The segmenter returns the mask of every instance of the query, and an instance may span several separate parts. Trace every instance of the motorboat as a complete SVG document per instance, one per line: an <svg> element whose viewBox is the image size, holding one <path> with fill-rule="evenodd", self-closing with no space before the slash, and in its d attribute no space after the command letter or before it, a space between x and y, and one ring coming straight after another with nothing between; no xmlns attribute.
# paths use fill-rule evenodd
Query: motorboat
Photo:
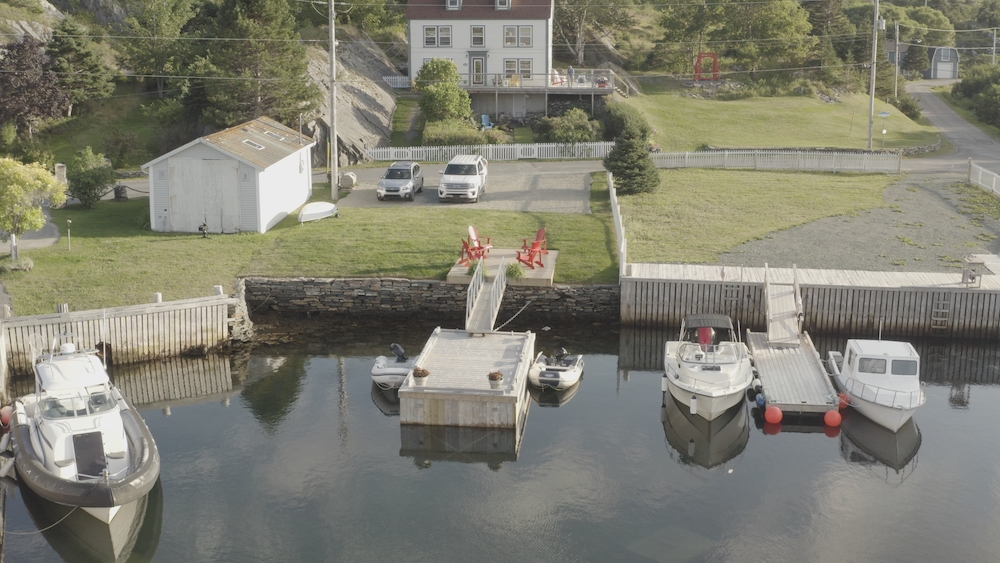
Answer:
<svg viewBox="0 0 1000 563"><path fill-rule="evenodd" d="M85 512L64 505L53 503L39 496L22 482L19 487L24 504L32 520L53 549L67 562L108 563L123 563L127 561L151 561L157 549L162 527L163 495L162 486L158 481L149 494L135 502L125 506L109 525L95 519Z"/></svg>
<svg viewBox="0 0 1000 563"><path fill-rule="evenodd" d="M314 221L332 216L339 217L339 210L336 204L329 202L313 202L305 205L301 208L298 217L299 223Z"/></svg>
<svg viewBox="0 0 1000 563"><path fill-rule="evenodd" d="M95 350L82 350L77 348L70 335L60 335L53 339L48 353L34 349L35 392L14 400L10 431L17 477L41 497L55 503L81 508L103 522L110 523L122 507L138 501L150 492L159 477L160 459L155 442L145 422L127 398L112 384L102 359Z"/></svg>
<svg viewBox="0 0 1000 563"><path fill-rule="evenodd" d="M663 390L667 391L681 403L688 406L691 414L696 414L708 420L713 420L740 402L755 376L755 372L748 347L738 338L729 316L714 314L699 314L686 316L681 325L679 340L665 342Z"/></svg>
<svg viewBox="0 0 1000 563"><path fill-rule="evenodd" d="M839 390L847 393L850 405L872 421L894 432L910 419L917 408L926 402L925 385L919 381L919 355L910 343L899 341L848 339L845 354L835 351L828 352L827 369Z"/></svg>
<svg viewBox="0 0 1000 563"><path fill-rule="evenodd" d="M371 391L371 395L373 402L380 411L386 416L399 416L400 412L399 398L398 393L398 388L383 388L373 381Z"/></svg>
<svg viewBox="0 0 1000 563"><path fill-rule="evenodd" d="M407 357L404 350L399 344L394 343L389 346L395 358L379 355L375 360L371 372L372 379L378 386L384 389L398 388L412 369L419 358L419 355L412 358Z"/></svg>
<svg viewBox="0 0 1000 563"><path fill-rule="evenodd" d="M917 455L922 439L919 429L912 418L902 425L896 432L892 432L868 419L859 412L845 411L840 427L841 431L841 455L848 462L875 469L878 474L888 476L892 475L883 468L889 468L901 479L907 477L915 468Z"/></svg>
<svg viewBox="0 0 1000 563"><path fill-rule="evenodd" d="M666 441L679 455L678 461L684 465L696 465L710 469L724 464L743 452L749 440L751 426L749 422L747 401L741 401L712 420L707 420L700 416L691 414L687 404L680 403L668 393L664 398L661 414Z"/></svg>
<svg viewBox="0 0 1000 563"><path fill-rule="evenodd" d="M528 386L528 392L531 397L539 407L559 407L568 403L577 393L583 382L577 382L576 384L564 389L545 388L537 387L533 385Z"/></svg>
<svg viewBox="0 0 1000 563"><path fill-rule="evenodd" d="M577 384L581 379L584 369L583 355L569 355L565 348L558 348L554 355L550 357L541 352L536 357L528 372L528 377L531 384L541 389L550 388L557 390L565 390Z"/></svg>

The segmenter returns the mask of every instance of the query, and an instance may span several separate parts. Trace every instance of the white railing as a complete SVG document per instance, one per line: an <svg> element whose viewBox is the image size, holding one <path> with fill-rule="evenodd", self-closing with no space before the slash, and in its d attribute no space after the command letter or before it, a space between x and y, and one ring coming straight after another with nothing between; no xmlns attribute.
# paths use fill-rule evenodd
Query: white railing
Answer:
<svg viewBox="0 0 1000 563"><path fill-rule="evenodd" d="M412 87L412 82L408 76L398 75L389 75L381 77L391 88L402 89L407 89Z"/></svg>
<svg viewBox="0 0 1000 563"><path fill-rule="evenodd" d="M1000 195L1000 175L990 171L978 165L972 163L970 158L969 165L968 181L972 184L977 185L991 191L992 193Z"/></svg>
<svg viewBox="0 0 1000 563"><path fill-rule="evenodd" d="M677 153L655 153L651 155L655 166L659 168L712 168L735 169L775 170L822 171L830 172L900 173L902 158L900 153L864 152L842 152L806 150L735 149Z"/></svg>
<svg viewBox="0 0 1000 563"><path fill-rule="evenodd" d="M804 322L804 308L797 270L797 266L793 263L792 267L793 273L793 289L795 304L798 333L801 335Z"/></svg>
<svg viewBox="0 0 1000 563"><path fill-rule="evenodd" d="M611 206L617 245L619 265L619 273L620 277L624 277L627 272L627 242L616 191L614 184L614 178L612 172L607 172L607 180L609 189Z"/></svg>
<svg viewBox="0 0 1000 563"><path fill-rule="evenodd" d="M465 326L468 329L472 313L479 293L485 281L485 271L486 267L482 258L476 263L476 268L469 285L467 295Z"/></svg>
<svg viewBox="0 0 1000 563"><path fill-rule="evenodd" d="M501 258L498 271L495 277L490 293L490 328L492 329L495 324L503 298L507 284L507 280L505 258Z"/></svg>
<svg viewBox="0 0 1000 563"><path fill-rule="evenodd" d="M562 144L558 143L471 145L397 147L377 147L365 149L368 157L376 161L389 161L408 160L438 162L447 162L457 155L466 154L483 155L487 160L502 161L510 161L522 159L603 159L614 146L614 142L590 142L588 143Z"/></svg>
<svg viewBox="0 0 1000 563"><path fill-rule="evenodd" d="M920 407L925 401L925 383L921 382L919 391L903 391L881 388L877 386L866 384L850 377L844 384L845 389L852 395L859 397L869 402L896 409L910 409Z"/></svg>
<svg viewBox="0 0 1000 563"><path fill-rule="evenodd" d="M763 286L763 290L765 298L765 322L767 326L770 326L772 321L771 309L769 295L769 270L768 263L764 262Z"/></svg>

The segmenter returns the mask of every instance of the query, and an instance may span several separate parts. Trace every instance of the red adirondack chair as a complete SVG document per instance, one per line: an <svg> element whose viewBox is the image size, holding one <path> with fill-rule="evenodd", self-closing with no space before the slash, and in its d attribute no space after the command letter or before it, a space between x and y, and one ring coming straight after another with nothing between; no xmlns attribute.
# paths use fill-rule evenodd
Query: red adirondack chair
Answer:
<svg viewBox="0 0 1000 563"><path fill-rule="evenodd" d="M548 254L546 228L542 227L537 232L534 242L540 242L541 246L539 252L542 254ZM522 251L529 251L531 244L528 239L523 239Z"/></svg>
<svg viewBox="0 0 1000 563"><path fill-rule="evenodd" d="M486 250L476 247L470 246L469 242L462 238L462 254L458 264L465 266L470 266L473 262L477 261L481 258L484 258Z"/></svg>
<svg viewBox="0 0 1000 563"><path fill-rule="evenodd" d="M537 240L531 243L531 247L526 250L517 250L517 260L533 270L536 265L544 267L542 260L542 241Z"/></svg>
<svg viewBox="0 0 1000 563"><path fill-rule="evenodd" d="M489 250L493 248L491 241L491 237L487 237L485 243L480 239L476 228L470 225L468 230L469 234L469 244L470 248L481 250L484 256L489 253Z"/></svg>

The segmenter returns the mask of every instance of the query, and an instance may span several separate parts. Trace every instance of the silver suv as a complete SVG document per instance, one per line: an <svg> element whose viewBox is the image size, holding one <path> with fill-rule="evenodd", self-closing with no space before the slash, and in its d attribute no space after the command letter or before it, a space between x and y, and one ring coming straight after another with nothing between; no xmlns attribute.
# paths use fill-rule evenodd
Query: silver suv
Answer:
<svg viewBox="0 0 1000 563"><path fill-rule="evenodd" d="M381 178L376 191L377 198L380 202L386 197L396 197L413 201L415 193L421 193L424 182L423 171L419 163L406 161L392 163Z"/></svg>
<svg viewBox="0 0 1000 563"><path fill-rule="evenodd" d="M458 199L478 202L480 197L484 192L487 184L488 166L487 160L479 155L457 155L449 162L445 170L441 172L442 176L439 185L438 192L439 200Z"/></svg>

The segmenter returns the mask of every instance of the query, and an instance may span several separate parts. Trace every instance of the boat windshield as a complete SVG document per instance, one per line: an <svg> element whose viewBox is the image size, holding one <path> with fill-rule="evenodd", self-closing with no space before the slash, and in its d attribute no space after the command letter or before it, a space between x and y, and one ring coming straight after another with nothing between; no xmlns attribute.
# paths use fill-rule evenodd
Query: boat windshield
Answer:
<svg viewBox="0 0 1000 563"><path fill-rule="evenodd" d="M881 358L865 358L863 357L858 359L858 373L886 374L886 360Z"/></svg>
<svg viewBox="0 0 1000 563"><path fill-rule="evenodd" d="M894 375L917 375L918 371L918 362L913 360L894 360L892 362L891 373Z"/></svg>
<svg viewBox="0 0 1000 563"><path fill-rule="evenodd" d="M109 390L103 387L98 387L76 396L50 397L43 399L41 403L41 411L44 418L53 419L59 419L86 416L113 410L116 406Z"/></svg>
<svg viewBox="0 0 1000 563"><path fill-rule="evenodd" d="M740 361L743 355L735 342L726 342L714 345L706 345L686 342L681 344L678 350L678 355L681 360L692 363L704 363L709 364L728 363Z"/></svg>

